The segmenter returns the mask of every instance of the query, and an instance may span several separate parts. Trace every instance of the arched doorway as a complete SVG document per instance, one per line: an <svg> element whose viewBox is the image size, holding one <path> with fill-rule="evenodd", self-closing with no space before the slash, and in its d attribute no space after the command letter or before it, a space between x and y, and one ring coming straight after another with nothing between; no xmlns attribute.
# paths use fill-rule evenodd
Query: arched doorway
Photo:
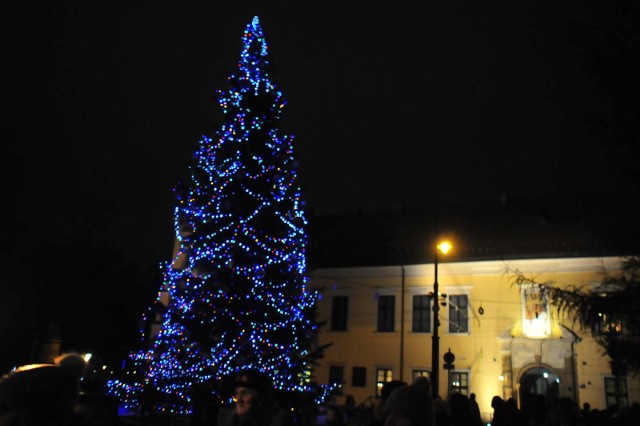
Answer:
<svg viewBox="0 0 640 426"><path fill-rule="evenodd" d="M519 394L521 406L536 402L538 404L543 396L547 404L559 398L559 390L560 378L553 370L543 367L536 367L526 370L522 375L519 382Z"/></svg>

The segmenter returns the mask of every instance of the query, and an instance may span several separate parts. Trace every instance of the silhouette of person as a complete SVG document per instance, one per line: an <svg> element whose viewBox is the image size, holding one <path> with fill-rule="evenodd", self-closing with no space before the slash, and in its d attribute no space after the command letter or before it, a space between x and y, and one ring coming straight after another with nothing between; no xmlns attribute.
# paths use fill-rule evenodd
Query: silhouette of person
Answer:
<svg viewBox="0 0 640 426"><path fill-rule="evenodd" d="M403 385L398 387L392 391L384 405L383 410L385 421L385 426L431 426L434 424L433 413L433 401L430 389L430 381L425 377L423 378L418 378L409 385Z"/></svg>
<svg viewBox="0 0 640 426"><path fill-rule="evenodd" d="M369 423L368 421L368 426L383 426L385 422L384 418L383 409L384 405L392 391L399 387L409 385L406 382L398 380L392 380L384 383L380 391L380 397L373 408L373 418Z"/></svg>
<svg viewBox="0 0 640 426"><path fill-rule="evenodd" d="M449 416L449 424L453 426L472 426L471 407L468 397L460 392L453 392L448 396Z"/></svg>
<svg viewBox="0 0 640 426"><path fill-rule="evenodd" d="M72 354L64 354L54 360L55 364L33 364L22 366L4 375L0 380L0 424L6 425L55 426L68 426L80 424L80 419L74 411L78 403L80 390L80 381L86 367L86 363L80 355Z"/></svg>
<svg viewBox="0 0 640 426"><path fill-rule="evenodd" d="M491 405L493 409L493 414L491 422L491 426L504 426L507 424L506 419L506 404L504 400L500 396L496 395L492 398Z"/></svg>
<svg viewBox="0 0 640 426"><path fill-rule="evenodd" d="M477 402L475 393L471 393L469 397L469 403L471 415L471 426L482 426L483 424L481 413L479 408L479 404Z"/></svg>

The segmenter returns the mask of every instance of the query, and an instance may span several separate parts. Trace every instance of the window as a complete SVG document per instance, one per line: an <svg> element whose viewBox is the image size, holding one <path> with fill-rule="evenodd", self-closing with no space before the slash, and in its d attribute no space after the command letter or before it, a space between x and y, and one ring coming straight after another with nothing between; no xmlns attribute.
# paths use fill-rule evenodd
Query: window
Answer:
<svg viewBox="0 0 640 426"><path fill-rule="evenodd" d="M347 331L348 300L348 296L334 296L332 300L331 323L331 331Z"/></svg>
<svg viewBox="0 0 640 426"><path fill-rule="evenodd" d="M328 383L331 385L335 384L338 385L338 389L339 389L338 393L340 394L342 393L342 389L344 382L344 366L335 366L331 365L333 366L329 366L329 379Z"/></svg>
<svg viewBox="0 0 640 426"><path fill-rule="evenodd" d="M352 376L352 386L355 387L366 387L366 368L364 367L353 367Z"/></svg>
<svg viewBox="0 0 640 426"><path fill-rule="evenodd" d="M412 331L415 332L431 332L431 298L426 295L413 295L413 308Z"/></svg>
<svg viewBox="0 0 640 426"><path fill-rule="evenodd" d="M449 333L466 333L469 331L468 322L468 299L467 295L449 295Z"/></svg>
<svg viewBox="0 0 640 426"><path fill-rule="evenodd" d="M394 330L395 299L395 296L378 296L378 325L377 332L393 332Z"/></svg>
<svg viewBox="0 0 640 426"><path fill-rule="evenodd" d="M376 375L376 396L380 396L383 385L387 382L391 381L393 377L391 369L385 368L378 368Z"/></svg>
<svg viewBox="0 0 640 426"><path fill-rule="evenodd" d="M548 311L548 305L546 296L540 290L537 286L526 286L521 289L521 295L523 302L522 322L523 334L528 337L545 337L549 336L551 332L550 321L550 317Z"/></svg>
<svg viewBox="0 0 640 426"><path fill-rule="evenodd" d="M601 335L621 335L623 332L623 326L621 321L612 319L611 317L605 314L600 314L601 321L598 327L598 333Z"/></svg>
<svg viewBox="0 0 640 426"><path fill-rule="evenodd" d="M450 371L449 376L449 393L458 392L464 395L469 395L469 379L468 372L454 371Z"/></svg>
<svg viewBox="0 0 640 426"><path fill-rule="evenodd" d="M604 377L605 397L606 407L608 408L615 405L619 405L619 407L628 407L628 400L627 381L626 377L619 377Z"/></svg>
<svg viewBox="0 0 640 426"><path fill-rule="evenodd" d="M423 376L429 378L430 378L430 370L425 370L417 369L412 371L412 381L416 379L418 377Z"/></svg>

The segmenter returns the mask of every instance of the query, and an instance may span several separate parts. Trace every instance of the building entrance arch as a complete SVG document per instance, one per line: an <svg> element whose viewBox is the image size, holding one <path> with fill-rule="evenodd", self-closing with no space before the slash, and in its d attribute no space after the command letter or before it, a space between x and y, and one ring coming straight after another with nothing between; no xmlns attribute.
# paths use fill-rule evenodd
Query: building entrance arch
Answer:
<svg viewBox="0 0 640 426"><path fill-rule="evenodd" d="M559 398L560 378L552 369L545 367L534 367L526 370L521 376L519 382L519 397L522 404L528 404L540 399L543 396L547 403L557 400Z"/></svg>

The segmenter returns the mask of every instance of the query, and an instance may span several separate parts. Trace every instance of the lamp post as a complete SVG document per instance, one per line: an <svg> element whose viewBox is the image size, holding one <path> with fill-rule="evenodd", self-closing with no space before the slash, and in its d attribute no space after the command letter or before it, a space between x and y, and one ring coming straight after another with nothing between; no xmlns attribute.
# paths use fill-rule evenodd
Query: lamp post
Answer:
<svg viewBox="0 0 640 426"><path fill-rule="evenodd" d="M438 244L435 251L434 262L434 280L433 303L433 322L432 345L432 369L431 373L432 391L434 398L439 394L439 338L438 331L440 323L438 318L439 308L439 295L438 272L438 251L446 254L451 250L452 246L449 242L445 241Z"/></svg>

